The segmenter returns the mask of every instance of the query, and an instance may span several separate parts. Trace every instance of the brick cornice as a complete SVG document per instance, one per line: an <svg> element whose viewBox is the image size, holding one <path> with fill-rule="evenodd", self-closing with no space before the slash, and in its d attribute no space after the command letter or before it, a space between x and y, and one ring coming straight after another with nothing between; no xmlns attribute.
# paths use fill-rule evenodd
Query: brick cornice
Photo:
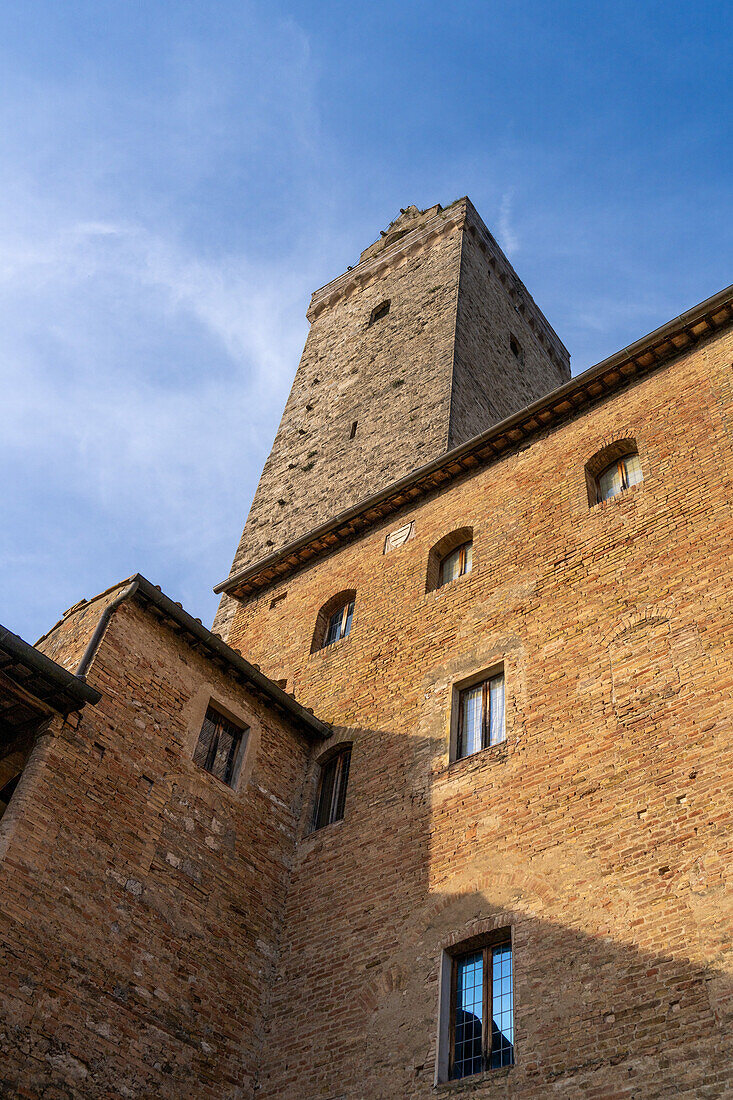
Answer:
<svg viewBox="0 0 733 1100"><path fill-rule="evenodd" d="M393 513L481 467L489 465L547 429L556 426L625 386L633 379L652 372L693 348L717 332L729 327L733 321L733 286L730 286L583 373L500 423L345 511L260 561L237 572L215 586L214 592L247 599L360 535Z"/></svg>

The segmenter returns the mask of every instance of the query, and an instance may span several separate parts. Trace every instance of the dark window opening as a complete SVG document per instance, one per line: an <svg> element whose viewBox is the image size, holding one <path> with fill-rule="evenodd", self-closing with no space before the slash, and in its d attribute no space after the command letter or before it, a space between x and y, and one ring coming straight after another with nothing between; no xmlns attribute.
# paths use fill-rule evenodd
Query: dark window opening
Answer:
<svg viewBox="0 0 733 1100"><path fill-rule="evenodd" d="M193 762L231 787L235 776L235 772L239 759L244 730L236 725L210 706L207 711L194 754Z"/></svg>
<svg viewBox="0 0 733 1100"><path fill-rule="evenodd" d="M511 352L520 363L522 363L524 359L523 349L516 338L511 333L510 336L509 343Z"/></svg>
<svg viewBox="0 0 733 1100"><path fill-rule="evenodd" d="M0 818L1 820L16 789L22 773L19 772L9 780L0 790Z"/></svg>
<svg viewBox="0 0 733 1100"><path fill-rule="evenodd" d="M505 740L505 693L504 676L503 671L459 692L459 702L458 727L456 759L466 757Z"/></svg>
<svg viewBox="0 0 733 1100"><path fill-rule="evenodd" d="M369 323L370 325L386 316L390 310L390 300L386 300L374 308L371 313Z"/></svg>
<svg viewBox="0 0 733 1100"><path fill-rule="evenodd" d="M471 541L458 546L443 558L440 565L439 588L472 571L473 545Z"/></svg>
<svg viewBox="0 0 733 1100"><path fill-rule="evenodd" d="M513 1065L514 1056L512 946L510 942L504 942L455 956L452 961L450 1020L450 1079L459 1079L494 1068Z"/></svg>
<svg viewBox="0 0 733 1100"><path fill-rule="evenodd" d="M313 820L313 829L317 830L343 818L350 763L351 745L339 749L322 763Z"/></svg>
<svg viewBox="0 0 733 1100"><path fill-rule="evenodd" d="M350 439L354 439L357 433L358 421L354 421L351 426L350 433Z"/></svg>

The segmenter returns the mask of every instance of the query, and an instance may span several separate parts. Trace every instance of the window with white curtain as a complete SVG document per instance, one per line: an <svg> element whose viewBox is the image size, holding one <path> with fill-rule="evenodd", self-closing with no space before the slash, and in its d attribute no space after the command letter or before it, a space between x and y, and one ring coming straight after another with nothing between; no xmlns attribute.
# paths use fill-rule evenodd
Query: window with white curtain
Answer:
<svg viewBox="0 0 733 1100"><path fill-rule="evenodd" d="M459 696L459 705L456 758L466 757L505 740L505 687L503 670L495 673L483 681L460 691Z"/></svg>

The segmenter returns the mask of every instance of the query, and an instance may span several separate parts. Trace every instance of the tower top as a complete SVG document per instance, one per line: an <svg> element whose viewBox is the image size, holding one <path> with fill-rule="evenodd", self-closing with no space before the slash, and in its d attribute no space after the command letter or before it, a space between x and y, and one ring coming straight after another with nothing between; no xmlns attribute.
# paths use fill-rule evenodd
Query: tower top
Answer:
<svg viewBox="0 0 733 1100"><path fill-rule="evenodd" d="M397 218L383 231L379 239L362 251L358 264L314 292L307 313L308 320L312 322L324 311L357 291L370 286L396 268L401 267L410 256L427 248L455 229L468 231L477 243L490 268L499 278L515 309L526 321L551 361L561 370L569 372L569 352L543 314L467 196L463 196L444 208L439 203L423 210L413 205L401 210Z"/></svg>
<svg viewBox="0 0 733 1100"><path fill-rule="evenodd" d="M330 519L470 439L569 379L569 355L470 202L465 196L444 209L439 203L424 210L409 205L361 255L358 263L314 293L308 311L311 329L274 444L266 463L232 567L234 577ZM226 637L235 608L224 596L215 627Z"/></svg>

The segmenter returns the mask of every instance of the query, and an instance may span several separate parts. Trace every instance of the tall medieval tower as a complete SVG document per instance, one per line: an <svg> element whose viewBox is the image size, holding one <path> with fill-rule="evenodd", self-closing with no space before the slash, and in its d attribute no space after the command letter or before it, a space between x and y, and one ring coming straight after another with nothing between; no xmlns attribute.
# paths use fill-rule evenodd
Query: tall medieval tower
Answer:
<svg viewBox="0 0 733 1100"><path fill-rule="evenodd" d="M469 200L462 197L444 210L439 204L421 212L413 205L401 213L379 240L363 251L358 264L313 294L308 313L310 331L270 455L266 461L228 580L216 590L225 592L213 627L227 639L236 604L226 593L228 583L346 509L461 444L569 379L569 354L533 300Z"/></svg>

